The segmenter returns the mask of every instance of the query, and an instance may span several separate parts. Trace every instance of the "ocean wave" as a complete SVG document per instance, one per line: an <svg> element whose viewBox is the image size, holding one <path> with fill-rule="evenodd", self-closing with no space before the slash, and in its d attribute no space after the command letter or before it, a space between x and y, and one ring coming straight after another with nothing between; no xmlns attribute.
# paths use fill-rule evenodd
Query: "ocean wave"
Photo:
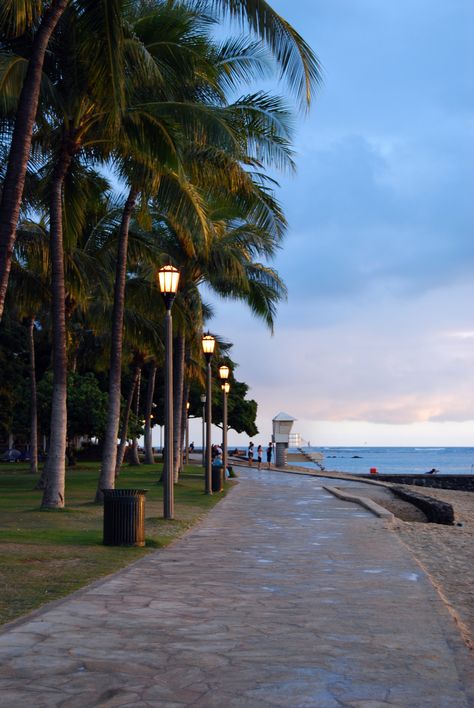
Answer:
<svg viewBox="0 0 474 708"><path fill-rule="evenodd" d="M429 451L443 451L447 449L448 448L442 447L438 448L438 447L425 447L421 448L414 448L415 451L422 451L420 452Z"/></svg>

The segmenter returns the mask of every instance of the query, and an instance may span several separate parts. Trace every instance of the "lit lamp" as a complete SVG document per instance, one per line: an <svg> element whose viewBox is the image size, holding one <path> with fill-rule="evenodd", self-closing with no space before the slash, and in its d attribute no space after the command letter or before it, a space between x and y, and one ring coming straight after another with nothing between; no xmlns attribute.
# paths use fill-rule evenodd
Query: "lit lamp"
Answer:
<svg viewBox="0 0 474 708"><path fill-rule="evenodd" d="M230 385L228 381L230 371L229 366L223 365L219 367L219 376L223 393L223 456L224 478L225 478L227 467L227 396L230 390Z"/></svg>
<svg viewBox="0 0 474 708"><path fill-rule="evenodd" d="M205 481L205 490L206 494L212 494L212 480L211 476L212 472L211 465L212 465L211 442L212 410L211 372L211 361L215 346L215 338L208 332L202 339L202 348L207 364L207 380L206 403L206 458Z"/></svg>
<svg viewBox="0 0 474 708"><path fill-rule="evenodd" d="M180 274L177 268L170 265L165 265L158 272L159 287L165 301L166 310L170 310L177 292L178 288Z"/></svg>
<svg viewBox="0 0 474 708"><path fill-rule="evenodd" d="M173 458L173 382L172 359L172 324L171 309L178 289L179 279L179 271L171 265L165 265L158 272L158 279L159 287L164 299L166 309L165 324L165 434L164 445L165 451L163 473L163 514L165 519L174 519L174 481Z"/></svg>
<svg viewBox="0 0 474 708"><path fill-rule="evenodd" d="M228 366L222 364L219 368L219 377L221 381L225 381L228 380L230 371Z"/></svg>
<svg viewBox="0 0 474 708"><path fill-rule="evenodd" d="M206 394L201 394L200 398L202 405L202 465L205 469L205 410L206 398Z"/></svg>

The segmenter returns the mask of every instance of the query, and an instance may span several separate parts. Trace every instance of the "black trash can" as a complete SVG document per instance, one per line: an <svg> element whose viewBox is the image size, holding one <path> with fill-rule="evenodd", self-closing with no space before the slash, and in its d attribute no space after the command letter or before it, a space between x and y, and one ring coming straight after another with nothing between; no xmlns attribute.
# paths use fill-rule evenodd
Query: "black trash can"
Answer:
<svg viewBox="0 0 474 708"><path fill-rule="evenodd" d="M139 489L117 489L113 490L104 490L103 545L122 546L145 546L145 531L144 527L145 515L145 497L147 490Z"/></svg>
<svg viewBox="0 0 474 708"><path fill-rule="evenodd" d="M219 465L212 465L212 492L219 492L223 491L224 487L224 469L222 465L218 466Z"/></svg>

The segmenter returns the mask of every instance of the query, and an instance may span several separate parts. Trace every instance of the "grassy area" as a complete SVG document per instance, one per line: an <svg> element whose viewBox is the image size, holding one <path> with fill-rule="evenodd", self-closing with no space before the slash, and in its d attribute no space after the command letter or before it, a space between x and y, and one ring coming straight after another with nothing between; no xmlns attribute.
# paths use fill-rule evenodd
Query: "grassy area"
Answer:
<svg viewBox="0 0 474 708"><path fill-rule="evenodd" d="M149 490L146 496L146 548L102 546L103 507L92 503L98 479L99 463L83 463L67 471L66 510L42 511L40 507L42 492L32 490L37 480L29 474L27 465L5 464L0 467L0 623L7 622L49 601L62 597L94 580L117 570L155 549L166 545L192 525L220 499L222 495L205 496L202 467L189 466L175 490L175 521L163 520L162 486L158 482L162 467L158 465L125 466L117 483L117 488L141 488Z"/></svg>

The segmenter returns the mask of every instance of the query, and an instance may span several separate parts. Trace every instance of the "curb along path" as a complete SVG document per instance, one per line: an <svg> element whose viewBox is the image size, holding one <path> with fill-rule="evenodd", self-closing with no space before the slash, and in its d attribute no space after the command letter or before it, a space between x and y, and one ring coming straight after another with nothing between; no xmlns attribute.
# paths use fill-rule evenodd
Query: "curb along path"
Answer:
<svg viewBox="0 0 474 708"><path fill-rule="evenodd" d="M151 554L125 570L7 628L0 636L0 706L17 707L168 706L315 706L325 708L340 706L464 707L474 705L474 697L466 692L474 684L471 657L454 624L426 577L383 520L353 504L333 497L322 488L323 479L241 469L239 483L196 529L164 550Z"/></svg>

